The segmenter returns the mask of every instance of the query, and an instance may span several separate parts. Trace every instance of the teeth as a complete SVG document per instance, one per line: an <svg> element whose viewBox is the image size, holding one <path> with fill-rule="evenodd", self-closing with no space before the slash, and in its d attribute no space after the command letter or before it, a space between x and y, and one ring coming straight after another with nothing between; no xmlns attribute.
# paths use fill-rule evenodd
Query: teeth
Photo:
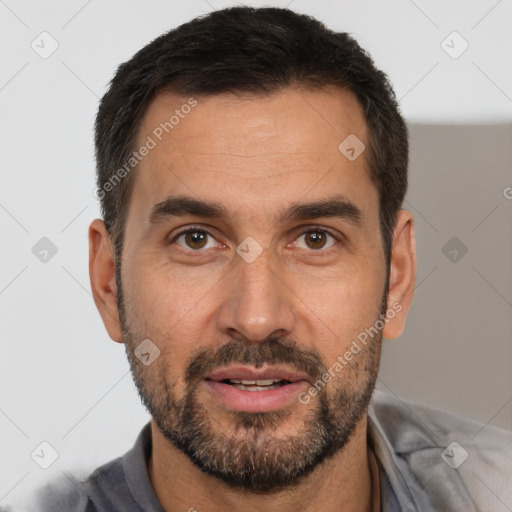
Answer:
<svg viewBox="0 0 512 512"><path fill-rule="evenodd" d="M277 380L271 379L267 379L265 380L258 380L257 379L256 384L260 386L265 386L273 384L275 382L280 382Z"/></svg>
<svg viewBox="0 0 512 512"><path fill-rule="evenodd" d="M243 380L231 379L229 380L233 383L245 385L250 385L267 386L271 385L276 382L280 382L280 379L271 379L249 380Z"/></svg>
<svg viewBox="0 0 512 512"><path fill-rule="evenodd" d="M274 385L268 386L270 385L262 386L252 385L246 386L242 384L233 384L233 386L237 388L242 390L253 391L261 391L265 390L265 391L274 389L279 387L278 385Z"/></svg>

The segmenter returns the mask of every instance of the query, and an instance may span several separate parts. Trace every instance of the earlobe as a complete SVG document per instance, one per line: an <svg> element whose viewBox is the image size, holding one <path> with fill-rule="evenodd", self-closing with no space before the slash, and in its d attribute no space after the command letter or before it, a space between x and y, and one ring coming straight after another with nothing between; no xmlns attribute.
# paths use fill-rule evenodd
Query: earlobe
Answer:
<svg viewBox="0 0 512 512"><path fill-rule="evenodd" d="M115 279L115 266L113 250L111 240L104 223L101 219L96 219L89 225L89 271L91 287L94 300L108 333L112 340L122 343L122 334L119 319L119 313L117 303L117 289Z"/></svg>
<svg viewBox="0 0 512 512"><path fill-rule="evenodd" d="M388 299L388 320L383 330L383 337L389 339L395 339L403 333L405 327L407 314L412 303L414 292L417 266L414 227L414 219L412 213L406 210L400 210L397 215L397 220L394 232L392 252L390 267L390 275Z"/></svg>

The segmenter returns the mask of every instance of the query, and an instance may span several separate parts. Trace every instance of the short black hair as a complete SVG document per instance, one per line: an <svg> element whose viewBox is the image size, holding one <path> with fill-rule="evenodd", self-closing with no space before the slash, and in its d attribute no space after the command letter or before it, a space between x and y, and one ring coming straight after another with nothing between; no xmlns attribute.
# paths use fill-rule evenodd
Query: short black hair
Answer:
<svg viewBox="0 0 512 512"><path fill-rule="evenodd" d="M288 9L238 6L215 11L196 18L160 36L136 53L131 59L119 66L100 104L95 126L95 140L97 171L97 195L101 201L103 219L114 244L116 259L121 259L125 225L135 172L119 172L133 154L142 117L158 93L167 90L180 95L208 96L225 93L271 94L287 87L318 89L332 85L349 90L356 96L364 111L369 139L365 153L369 174L379 193L379 207L382 244L389 271L394 227L407 190L408 144L407 127L400 113L393 89L385 74L376 68L371 58L348 33L332 31L319 21L309 16L298 14Z"/></svg>

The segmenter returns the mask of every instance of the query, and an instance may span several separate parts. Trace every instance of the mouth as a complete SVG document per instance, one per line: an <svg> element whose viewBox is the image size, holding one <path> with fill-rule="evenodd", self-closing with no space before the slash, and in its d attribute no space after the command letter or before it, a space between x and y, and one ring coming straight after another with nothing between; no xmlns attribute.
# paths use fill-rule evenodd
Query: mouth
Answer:
<svg viewBox="0 0 512 512"><path fill-rule="evenodd" d="M230 385L242 390L251 391L262 391L274 389L290 384L291 382L287 380L264 379L252 380L225 379L221 381L224 384Z"/></svg>
<svg viewBox="0 0 512 512"><path fill-rule="evenodd" d="M285 407L297 399L297 395L301 390L305 390L309 385L307 374L289 370L281 367L270 367L259 369L252 368L245 366L234 366L214 371L204 379L208 389L213 392L214 396L230 409L248 412L262 412L275 410Z"/></svg>

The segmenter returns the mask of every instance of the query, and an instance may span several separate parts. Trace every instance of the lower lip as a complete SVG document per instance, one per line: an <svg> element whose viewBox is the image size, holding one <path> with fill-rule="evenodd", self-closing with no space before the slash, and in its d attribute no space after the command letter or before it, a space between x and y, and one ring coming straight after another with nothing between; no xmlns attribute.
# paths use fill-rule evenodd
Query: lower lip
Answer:
<svg viewBox="0 0 512 512"><path fill-rule="evenodd" d="M223 403L232 410L236 410L248 412L262 412L278 410L288 405L297 400L297 395L302 391L307 389L309 385L307 381L303 380L268 390L256 391L251 391L243 390L231 385L220 382L209 380L204 380L206 384Z"/></svg>

